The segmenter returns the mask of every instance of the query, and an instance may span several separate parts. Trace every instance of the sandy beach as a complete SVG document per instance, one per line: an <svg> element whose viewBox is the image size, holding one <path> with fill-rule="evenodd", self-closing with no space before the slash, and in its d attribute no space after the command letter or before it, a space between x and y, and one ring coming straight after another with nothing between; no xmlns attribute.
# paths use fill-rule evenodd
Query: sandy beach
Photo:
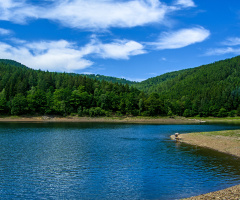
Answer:
<svg viewBox="0 0 240 200"><path fill-rule="evenodd" d="M221 152L240 158L240 130L231 130L227 131L207 132L201 133L197 133L181 134L180 137L180 142L201 147L212 149ZM188 198L187 197L188 200L219 199L223 200L230 199L239 200L240 198L240 185L239 185L232 187L222 190L205 194L199 196ZM171 139L175 139L175 136L171 136Z"/></svg>

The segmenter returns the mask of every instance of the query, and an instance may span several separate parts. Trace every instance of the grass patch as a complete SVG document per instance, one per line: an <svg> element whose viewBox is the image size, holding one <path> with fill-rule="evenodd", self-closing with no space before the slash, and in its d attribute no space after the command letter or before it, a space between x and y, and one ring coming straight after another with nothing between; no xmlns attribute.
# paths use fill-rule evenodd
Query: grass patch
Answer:
<svg viewBox="0 0 240 200"><path fill-rule="evenodd" d="M219 131L209 132L198 133L200 134L210 136L221 136L230 137L234 137L239 138L240 136L240 130L227 130L223 131Z"/></svg>

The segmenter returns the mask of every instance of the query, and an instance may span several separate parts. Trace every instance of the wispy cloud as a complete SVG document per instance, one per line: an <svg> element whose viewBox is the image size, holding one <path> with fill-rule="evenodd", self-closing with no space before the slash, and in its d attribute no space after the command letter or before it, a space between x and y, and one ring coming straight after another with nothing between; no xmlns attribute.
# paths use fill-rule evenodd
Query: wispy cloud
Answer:
<svg viewBox="0 0 240 200"><path fill-rule="evenodd" d="M196 6L194 2L191 0L176 0L175 3L175 5L179 5L185 7L195 7Z"/></svg>
<svg viewBox="0 0 240 200"><path fill-rule="evenodd" d="M25 23L29 19L36 19L41 18L56 21L64 25L64 26L85 29L105 29L111 27L132 27L144 25L150 23L161 23L163 20L168 9L166 5L157 0L135 0L127 1L105 0L58 0L44 7L43 6L30 4L25 1L7 0L0 0L0 20L4 20L11 21L15 23Z"/></svg>
<svg viewBox="0 0 240 200"><path fill-rule="evenodd" d="M208 49L204 55L207 56L217 55L232 54L240 54L240 38L238 37L229 37L224 41L220 43L219 43L222 47Z"/></svg>
<svg viewBox="0 0 240 200"><path fill-rule="evenodd" d="M25 24L28 19L38 18L39 16L38 17L39 8L30 4L28 4L24 1L26 0L19 1L13 0L0 0L0 20L11 21L15 23L23 24L24 22Z"/></svg>
<svg viewBox="0 0 240 200"><path fill-rule="evenodd" d="M130 27L142 26L153 23L166 24L166 15L173 12L175 10L183 9L189 7L194 7L195 5L192 0L176 0L174 5L168 5L158 0L129 0L125 1L119 0L56 0L46 1L44 5L40 4L31 4L25 0L20 1L18 0L0 0L0 20L4 20L22 24L27 22L28 20L45 19L55 21L67 27L92 30L105 29L113 27L132 28Z"/></svg>
<svg viewBox="0 0 240 200"><path fill-rule="evenodd" d="M42 42L36 43L26 43L20 46L15 47L5 43L0 43L0 52L1 58L10 58L18 61L32 68L37 69L47 70L54 71L68 71L66 72L74 71L78 69L83 69L92 65L93 63L88 60L83 58L80 50L74 49L72 45L66 41L61 40L59 41Z"/></svg>
<svg viewBox="0 0 240 200"><path fill-rule="evenodd" d="M7 29L0 28L0 35L8 35L12 34L12 31Z"/></svg>
<svg viewBox="0 0 240 200"><path fill-rule="evenodd" d="M175 49L185 47L192 44L204 41L205 40L210 36L210 31L202 27L196 27L188 29L183 29L173 32L166 32L160 35L159 39L155 42L149 43L148 44L160 50L167 49Z"/></svg>
<svg viewBox="0 0 240 200"><path fill-rule="evenodd" d="M132 27L144 25L150 23L161 23L163 20L168 8L166 5L162 4L157 0L141 0L123 1L107 0L109 1L101 0L74 0L72 1L62 1L62 3L58 3L55 7L51 8L51 12L44 13L43 17L49 19L59 22L66 26L69 26L77 28L98 29L103 29L111 27Z"/></svg>
<svg viewBox="0 0 240 200"><path fill-rule="evenodd" d="M86 48L91 49L92 49L92 53L94 53L98 56L105 59L105 58L118 59L129 59L130 56L138 55L146 53L146 52L143 45L135 41L130 40L115 40L114 42L110 43L104 44L98 40L94 39L91 43L92 44L87 45Z"/></svg>
<svg viewBox="0 0 240 200"><path fill-rule="evenodd" d="M236 54L240 54L240 48L237 48L228 47L224 48L220 48L210 49L204 54L208 56L217 55L222 55L231 53Z"/></svg>
<svg viewBox="0 0 240 200"><path fill-rule="evenodd" d="M75 43L71 43L65 40L61 40L57 41L49 41L33 42L21 41L21 43L16 43L15 46L5 43L0 43L0 52L1 58L10 58L18 61L32 68L36 69L40 69L52 71L61 71L72 72L78 70L84 69L94 64L92 61L86 58L89 55L94 55L98 57L104 58L117 59L127 59L131 56L137 55L145 53L142 45L134 41L122 40L116 41L109 43L104 44L97 40L92 41L88 44L82 47L78 47Z"/></svg>
<svg viewBox="0 0 240 200"><path fill-rule="evenodd" d="M235 46L240 45L240 38L238 37L229 37L231 38L227 38L226 41L225 41L221 44L228 46Z"/></svg>

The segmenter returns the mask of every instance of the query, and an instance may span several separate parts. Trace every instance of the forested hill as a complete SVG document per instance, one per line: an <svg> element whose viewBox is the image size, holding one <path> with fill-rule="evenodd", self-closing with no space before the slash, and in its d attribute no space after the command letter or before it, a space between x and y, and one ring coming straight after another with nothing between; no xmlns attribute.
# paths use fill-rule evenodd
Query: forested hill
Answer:
<svg viewBox="0 0 240 200"><path fill-rule="evenodd" d="M0 59L0 63L3 64L11 66L19 67L24 68L28 68L24 65L23 65L20 63L13 60L5 59Z"/></svg>
<svg viewBox="0 0 240 200"><path fill-rule="evenodd" d="M119 78L115 77L107 76L96 74L98 75L92 74L79 74L71 73L71 75L73 75L80 76L78 75L89 77L87 78L95 79L101 81L103 80L114 83L119 83L131 85L135 84L137 82L127 80L123 78ZM17 62L13 60L5 59L0 59L0 63L2 63L12 65L18 67L22 67L26 68L26 66L21 64L22 63Z"/></svg>
<svg viewBox="0 0 240 200"><path fill-rule="evenodd" d="M162 84L162 83L173 79L181 74L186 72L187 71L191 69L185 69L183 70L177 71L166 73L162 75L156 77L150 78L144 81L133 84L138 89L147 93L158 92L157 87L158 89L158 86Z"/></svg>
<svg viewBox="0 0 240 200"><path fill-rule="evenodd" d="M233 58L220 61L210 64L198 67L165 74L142 82L134 85L139 89L150 94L154 92L161 96L162 98L170 100L172 104L176 104L178 108L174 112L182 115L187 108L188 115L196 115L196 113L205 116L213 115L217 116L220 109L227 111L236 110L240 102L240 56L238 56Z"/></svg>
<svg viewBox="0 0 240 200"><path fill-rule="evenodd" d="M114 83L119 83L131 85L133 85L137 82L130 81L123 78L119 78L108 76L101 75L97 74L98 75L92 74L81 74L79 75L85 76L89 78L94 79L101 81L103 80Z"/></svg>
<svg viewBox="0 0 240 200"><path fill-rule="evenodd" d="M214 90L217 91L221 91L227 89L226 87L235 87L240 86L240 56L238 56L233 58L220 61L210 64L194 68L186 69L178 71L168 73L152 78L146 80L135 84L134 86L143 91L150 94L150 93L155 92L162 94L167 95L168 98L178 98L182 96L200 95L201 94L205 97L206 92Z"/></svg>
<svg viewBox="0 0 240 200"><path fill-rule="evenodd" d="M31 115L40 114L62 115L77 114L80 116L102 116L114 114L121 115L127 114L136 115L139 113L138 106L140 91L126 84L108 82L104 80L100 81L83 76L74 74L47 72L39 70L34 70L26 67L14 61L8 60L0 60L0 115L18 115L27 114Z"/></svg>
<svg viewBox="0 0 240 200"><path fill-rule="evenodd" d="M101 81L97 79L98 75L90 77L76 74L49 72L31 69L14 61L6 60L0 60L0 115L42 114L61 115L77 114L81 116L141 115L146 116L162 116L166 115L170 116L175 115L188 117L193 116L214 116L219 117L240 115L240 56L233 58L194 68L168 73L130 86L126 83L119 83L112 80L107 81L103 78Z"/></svg>

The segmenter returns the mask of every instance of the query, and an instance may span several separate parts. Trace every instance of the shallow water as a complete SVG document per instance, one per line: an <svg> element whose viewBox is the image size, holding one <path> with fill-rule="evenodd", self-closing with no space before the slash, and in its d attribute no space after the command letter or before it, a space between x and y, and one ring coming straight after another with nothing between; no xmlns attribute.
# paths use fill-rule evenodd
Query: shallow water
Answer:
<svg viewBox="0 0 240 200"><path fill-rule="evenodd" d="M240 160L218 152L176 143L170 140L169 136L175 132L184 133L202 131L212 131L230 129L240 129L240 126L232 125L145 125L119 124L92 123L0 123L0 198L5 199L130 199L178 199L225 188L240 183Z"/></svg>

